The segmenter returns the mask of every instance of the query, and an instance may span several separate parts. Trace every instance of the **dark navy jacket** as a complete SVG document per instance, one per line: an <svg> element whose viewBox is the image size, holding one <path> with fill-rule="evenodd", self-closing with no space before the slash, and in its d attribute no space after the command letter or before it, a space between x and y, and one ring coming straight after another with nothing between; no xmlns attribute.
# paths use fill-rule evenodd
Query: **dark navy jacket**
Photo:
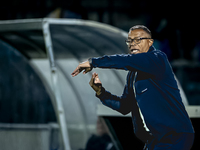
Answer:
<svg viewBox="0 0 200 150"><path fill-rule="evenodd" d="M166 134L171 132L182 133L194 133L194 131L191 122L183 104L174 74L166 56L162 51L156 49L152 46L147 53L133 54L128 54L105 56L97 58L92 58L92 63L93 67L104 68L110 68L121 69L129 71L127 77L127 81L122 96L116 96L105 90L104 89L102 93L99 97L103 104L125 115L130 112L132 112L133 124L135 133L139 135L141 133L136 133L139 130L141 122L138 118L138 105L143 115L145 122L148 128L153 135L155 137L159 140ZM133 86L133 81L135 81L135 96L134 93ZM138 74L135 77L135 72Z"/></svg>

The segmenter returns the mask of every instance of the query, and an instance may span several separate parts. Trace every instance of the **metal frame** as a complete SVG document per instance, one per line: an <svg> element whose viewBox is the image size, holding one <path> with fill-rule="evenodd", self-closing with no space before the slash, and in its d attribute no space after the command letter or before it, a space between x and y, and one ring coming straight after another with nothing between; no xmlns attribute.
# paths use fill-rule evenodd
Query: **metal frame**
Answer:
<svg viewBox="0 0 200 150"><path fill-rule="evenodd" d="M28 30L32 29L30 30L40 30L38 29L42 30L43 19L24 19L20 20L14 20L0 21L0 32L11 31Z"/></svg>
<svg viewBox="0 0 200 150"><path fill-rule="evenodd" d="M60 127L61 134L63 142L64 148L66 150L71 150L68 133L67 126L65 119L66 118L65 115L63 105L59 88L58 83L57 73L55 63L54 57L52 44L50 31L49 30L49 23L46 21L44 21L43 24L43 29L45 44L48 55L49 60L50 62L50 66L52 78L54 92L55 100L55 104L54 108L56 108L56 113Z"/></svg>
<svg viewBox="0 0 200 150"><path fill-rule="evenodd" d="M57 24L76 25L80 25L93 26L110 30L110 31L120 33L124 36L127 37L128 33L124 31L109 25L101 23L98 23L94 21L88 21L77 19L56 19L48 18L44 18L42 19L24 19L14 20L0 21L0 32L8 31L27 30L42 30L43 28L43 24L47 23L50 24Z"/></svg>

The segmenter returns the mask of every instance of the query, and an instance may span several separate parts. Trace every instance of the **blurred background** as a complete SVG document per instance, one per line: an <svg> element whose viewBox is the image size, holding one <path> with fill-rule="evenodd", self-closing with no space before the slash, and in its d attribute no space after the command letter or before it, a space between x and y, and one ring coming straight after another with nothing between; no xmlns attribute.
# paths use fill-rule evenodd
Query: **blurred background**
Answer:
<svg viewBox="0 0 200 150"><path fill-rule="evenodd" d="M166 1L130 0L13 0L6 0L0 7L0 112L0 144L3 150L19 149L22 150L64 150L105 150L126 150L131 147L137 149L142 149L143 145L132 133L132 125L130 116L123 117L100 106L101 104L88 84L91 74L71 78L70 74L80 62L85 60L90 57L115 54L116 53L127 53L127 48L124 41L126 39L129 28L135 25L142 24L148 27L152 32L155 47L166 53L176 76L179 82L184 99L184 103L191 112L190 116L196 132L196 143L193 149L197 149L199 135L200 99L200 36L198 13L199 7L197 2L189 1L175 2L171 0ZM106 70L96 69L106 89L117 95L121 95L125 82L126 72L122 71ZM49 21L48 27L43 27L46 21L38 18L48 18L46 22L50 19L57 18L58 20ZM84 21L80 23L71 21L67 22L61 22L66 19L79 19ZM17 21L22 19L36 19L25 24L22 22L18 24ZM124 121L123 125L118 123ZM57 104L60 100L61 104Z"/></svg>
<svg viewBox="0 0 200 150"><path fill-rule="evenodd" d="M134 0L32 0L28 1L24 0L7 0L4 4L0 6L0 20L24 19L31 18L42 18L46 17L61 18L74 18L90 20L101 22L115 26L126 31L132 26L136 24L143 24L150 28L153 34L154 39L158 40L157 45L162 45L164 47L168 46L168 48L165 48L168 54L171 61L177 59L185 59L189 61L195 61L199 60L199 55L197 50L199 45L199 32L198 28L200 23L198 20L198 4L193 1L189 2L175 2L171 0L165 1L154 1L142 0L138 1Z"/></svg>

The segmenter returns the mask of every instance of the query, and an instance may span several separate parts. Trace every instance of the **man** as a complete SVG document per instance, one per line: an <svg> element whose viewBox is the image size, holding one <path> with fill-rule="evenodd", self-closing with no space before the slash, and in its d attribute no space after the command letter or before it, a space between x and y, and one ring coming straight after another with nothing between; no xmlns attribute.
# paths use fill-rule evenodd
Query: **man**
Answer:
<svg viewBox="0 0 200 150"><path fill-rule="evenodd" d="M183 104L174 74L166 56L162 51L156 50L153 46L153 41L150 30L146 27L141 25L138 25L131 28L128 35L127 43L130 54L122 55L105 56L98 58L90 58L89 61L79 64L72 74L72 76L78 75L81 71L85 74L95 68L110 68L121 69L129 71L127 77L127 81L122 96L116 96L107 91L103 88L98 76L95 72L93 75L90 84L96 92L96 96L101 100L103 104L111 108L124 114L131 112L133 121L134 131L137 137L146 143L145 148L147 150L163 150L167 149L176 150L189 150L192 146L194 138L194 131L190 120Z"/></svg>

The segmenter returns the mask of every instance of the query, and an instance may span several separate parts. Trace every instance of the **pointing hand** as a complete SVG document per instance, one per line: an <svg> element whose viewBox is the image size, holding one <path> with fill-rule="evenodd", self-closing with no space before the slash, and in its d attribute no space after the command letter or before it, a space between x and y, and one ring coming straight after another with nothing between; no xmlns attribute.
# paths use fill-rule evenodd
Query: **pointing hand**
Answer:
<svg viewBox="0 0 200 150"><path fill-rule="evenodd" d="M77 68L73 71L71 75L72 75L72 77L76 76L83 71L84 71L83 74L87 74L86 73L91 71L92 70L92 66L91 68L89 61L85 61L87 62L80 63Z"/></svg>

